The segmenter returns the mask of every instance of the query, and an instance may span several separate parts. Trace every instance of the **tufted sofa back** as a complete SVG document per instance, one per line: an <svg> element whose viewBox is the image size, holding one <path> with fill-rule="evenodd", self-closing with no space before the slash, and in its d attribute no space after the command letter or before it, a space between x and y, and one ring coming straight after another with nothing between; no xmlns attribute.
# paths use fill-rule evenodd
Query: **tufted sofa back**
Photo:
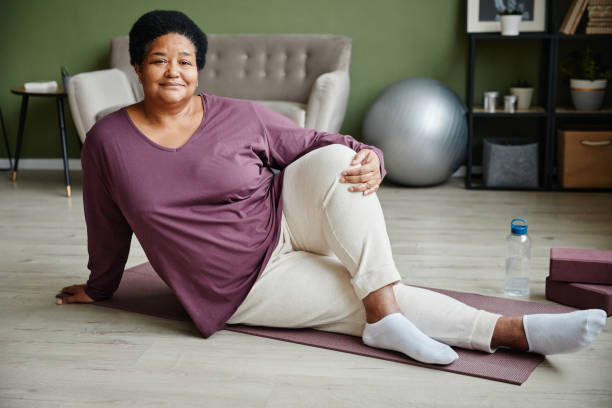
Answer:
<svg viewBox="0 0 612 408"><path fill-rule="evenodd" d="M217 95L243 99L276 100L296 102L306 104L315 81L321 74L339 70L348 73L350 66L352 40L348 37L339 35L319 34L207 34L208 46L205 65L199 74L199 86L198 90ZM112 39L111 67L120 69L127 75L136 99L140 101L143 97L142 89L129 58L129 38L125 36Z"/></svg>

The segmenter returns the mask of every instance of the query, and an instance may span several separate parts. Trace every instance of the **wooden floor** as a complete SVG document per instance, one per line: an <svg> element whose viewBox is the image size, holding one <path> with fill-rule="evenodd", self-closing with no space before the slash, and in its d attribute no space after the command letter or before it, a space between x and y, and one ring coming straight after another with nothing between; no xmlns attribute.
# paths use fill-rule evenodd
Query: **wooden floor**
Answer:
<svg viewBox="0 0 612 408"><path fill-rule="evenodd" d="M5 171L0 176L0 407L414 407L450 406L473 407L612 407L612 335L610 323L590 347L576 354L550 356L521 387L503 383L221 330L209 339L202 339L194 325L86 305L56 306L54 296L63 286L85 282L88 276L85 227L79 173L73 172L72 198L65 198L61 171L20 171L18 183L13 184ZM612 194L592 193L465 191L461 179L454 179L436 188L409 189L384 184L378 193L385 215L395 259L406 283L502 296L504 247L511 217L527 217L533 242L531 300L544 301L544 284L551 247L612 249ZM145 255L134 237L128 267L147 261Z"/></svg>

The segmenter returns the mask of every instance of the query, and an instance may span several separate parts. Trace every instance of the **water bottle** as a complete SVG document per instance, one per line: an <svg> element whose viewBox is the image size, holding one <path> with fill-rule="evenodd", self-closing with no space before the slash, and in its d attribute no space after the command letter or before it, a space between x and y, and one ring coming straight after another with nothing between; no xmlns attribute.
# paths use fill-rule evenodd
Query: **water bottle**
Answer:
<svg viewBox="0 0 612 408"><path fill-rule="evenodd" d="M531 255L531 240L527 233L528 225L526 219L516 218L511 221L511 231L506 240L506 273L504 294L508 296L529 296L529 270Z"/></svg>

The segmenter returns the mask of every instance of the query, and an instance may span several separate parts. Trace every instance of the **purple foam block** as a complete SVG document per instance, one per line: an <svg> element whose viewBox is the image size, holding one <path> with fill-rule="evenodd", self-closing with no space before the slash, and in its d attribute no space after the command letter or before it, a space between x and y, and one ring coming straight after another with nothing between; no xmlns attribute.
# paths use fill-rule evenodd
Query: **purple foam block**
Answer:
<svg viewBox="0 0 612 408"><path fill-rule="evenodd" d="M612 251L596 250L571 249L567 248L552 248L550 254L550 279L555 281L588 283L612 285Z"/></svg>
<svg viewBox="0 0 612 408"><path fill-rule="evenodd" d="M612 285L559 282L547 277L545 293L547 299L563 304L584 309L601 309L606 311L608 316L612 315Z"/></svg>

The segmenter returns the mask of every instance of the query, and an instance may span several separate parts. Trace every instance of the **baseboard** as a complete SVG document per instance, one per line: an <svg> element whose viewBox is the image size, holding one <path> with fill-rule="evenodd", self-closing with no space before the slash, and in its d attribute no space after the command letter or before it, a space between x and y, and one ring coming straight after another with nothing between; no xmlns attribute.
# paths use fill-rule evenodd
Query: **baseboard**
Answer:
<svg viewBox="0 0 612 408"><path fill-rule="evenodd" d="M462 165L452 175L451 177L465 177L466 175L466 171L467 167L464 165ZM472 174L482 174L482 170L481 166L472 166Z"/></svg>
<svg viewBox="0 0 612 408"><path fill-rule="evenodd" d="M19 170L64 170L63 159L59 158L47 158L43 159L29 158L19 159ZM69 169L81 171L81 164L80 159L68 159ZM10 165L8 157L4 157L0 159L0 168L8 168Z"/></svg>

